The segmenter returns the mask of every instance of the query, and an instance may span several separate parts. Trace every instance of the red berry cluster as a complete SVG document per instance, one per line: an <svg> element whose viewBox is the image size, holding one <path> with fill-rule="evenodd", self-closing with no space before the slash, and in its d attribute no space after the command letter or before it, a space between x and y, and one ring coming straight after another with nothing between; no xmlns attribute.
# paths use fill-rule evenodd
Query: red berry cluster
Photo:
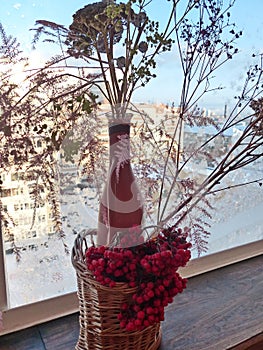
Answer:
<svg viewBox="0 0 263 350"><path fill-rule="evenodd" d="M87 250L86 255L87 268L92 271L97 281L104 285L114 287L117 282L125 282L131 287L137 287L130 303L123 303L118 318L120 322L120 327L130 331L140 330L164 319L164 307L171 303L175 295L183 291L186 286L187 281L178 274L177 269L181 266L185 266L191 257L189 248L192 245L186 241L186 233L181 230L173 227L164 230L155 238L147 241L139 245L127 248L102 246L98 247L92 246Z"/></svg>

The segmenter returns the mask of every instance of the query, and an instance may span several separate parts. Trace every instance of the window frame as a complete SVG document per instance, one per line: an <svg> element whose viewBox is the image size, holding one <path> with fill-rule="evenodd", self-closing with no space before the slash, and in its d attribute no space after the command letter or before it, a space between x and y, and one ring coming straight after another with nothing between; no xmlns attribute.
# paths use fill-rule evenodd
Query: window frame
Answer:
<svg viewBox="0 0 263 350"><path fill-rule="evenodd" d="M0 220L0 316L1 314L1 310L5 309L6 308L8 304L7 297L6 278L5 270L4 257L4 250L2 236L2 224ZM1 333L1 328L0 330L0 335Z"/></svg>

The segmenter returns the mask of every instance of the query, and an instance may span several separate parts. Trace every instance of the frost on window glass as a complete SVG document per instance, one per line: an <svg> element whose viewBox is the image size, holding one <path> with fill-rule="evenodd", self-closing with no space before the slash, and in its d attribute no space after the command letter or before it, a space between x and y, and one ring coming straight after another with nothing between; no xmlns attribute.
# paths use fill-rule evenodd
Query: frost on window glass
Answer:
<svg viewBox="0 0 263 350"><path fill-rule="evenodd" d="M76 290L76 278L74 269L71 263L71 251L77 234L89 229L97 227L98 198L96 184L88 181L82 174L74 157L70 160L63 155L58 163L59 169L60 203L63 237L58 237L50 209L46 201L35 206L30 195L30 184L26 184L23 179L18 179L16 175L6 174L2 185L5 190L4 195L11 189L16 189L11 196L2 196L3 211L8 210L14 222L13 233L4 231L4 242L8 293L10 306L14 307L69 293ZM260 160L252 166L244 168L224 179L220 187L232 189L212 194L210 203L212 216L210 222L211 226L208 230L212 233L208 238L208 250L206 254L217 252L258 240L263 239L262 228L263 221L262 217L263 201L260 184L252 182L262 172L263 162ZM213 164L208 164L209 160L195 159L189 166L187 170L189 176L199 177L213 171ZM235 183L246 183L251 182L251 185L235 187ZM15 238L15 246L19 251L15 252L12 243L13 234ZM20 258L19 262L15 261L17 252ZM188 140L193 140L193 134ZM67 247L68 255L64 252ZM192 257L196 257L194 251ZM208 214L204 211L203 215Z"/></svg>
<svg viewBox="0 0 263 350"><path fill-rule="evenodd" d="M214 201L213 219L211 223L211 234L208 240L208 249L207 254L209 254L240 246L263 239L263 219L262 215L263 209L263 199L261 187L259 185L253 184L234 188L229 191L222 192ZM262 173L263 164L262 160L252 167L248 167L241 170L224 182L224 186L232 186L242 179L248 182L252 181Z"/></svg>
<svg viewBox="0 0 263 350"><path fill-rule="evenodd" d="M60 165L60 177L66 179L65 185L61 187L61 197L60 201L62 226L64 234L63 240L57 236L48 203L35 207L30 196L30 187L23 182L18 182L15 176L6 174L3 186L7 188L15 185L17 190L15 195L2 197L3 210L7 210L13 223L12 232L4 228L3 233L8 300L11 308L76 291L76 275L71 263L71 252L76 234L88 228L96 228L96 202L91 189L85 186L78 177L77 167L72 164L68 166ZM19 190L22 185L23 195ZM66 246L68 253L64 252Z"/></svg>

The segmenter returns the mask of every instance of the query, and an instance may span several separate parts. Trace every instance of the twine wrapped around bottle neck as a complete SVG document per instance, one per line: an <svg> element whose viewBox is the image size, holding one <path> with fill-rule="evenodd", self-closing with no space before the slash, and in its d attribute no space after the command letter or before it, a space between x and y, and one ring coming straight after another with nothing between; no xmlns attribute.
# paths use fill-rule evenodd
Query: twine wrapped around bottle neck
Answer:
<svg viewBox="0 0 263 350"><path fill-rule="evenodd" d="M109 126L109 136L110 136L114 134L120 133L124 133L129 135L130 133L130 124L124 123L120 123L122 124L113 124Z"/></svg>

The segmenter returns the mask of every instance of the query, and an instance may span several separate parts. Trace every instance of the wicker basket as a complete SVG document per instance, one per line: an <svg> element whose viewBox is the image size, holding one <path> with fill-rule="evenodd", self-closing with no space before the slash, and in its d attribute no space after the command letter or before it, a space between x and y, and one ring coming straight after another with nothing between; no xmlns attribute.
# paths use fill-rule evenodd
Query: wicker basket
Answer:
<svg viewBox="0 0 263 350"><path fill-rule="evenodd" d="M75 350L154 350L158 349L161 341L160 322L141 331L128 332L120 328L117 316L120 311L120 305L124 302L129 301L136 288L130 288L124 283L119 283L113 288L103 286L96 281L87 269L85 262L85 252L88 246L85 236L78 235L75 241L72 253L72 262L77 274L78 292L80 314L79 318L80 326L80 332L78 341Z"/></svg>

